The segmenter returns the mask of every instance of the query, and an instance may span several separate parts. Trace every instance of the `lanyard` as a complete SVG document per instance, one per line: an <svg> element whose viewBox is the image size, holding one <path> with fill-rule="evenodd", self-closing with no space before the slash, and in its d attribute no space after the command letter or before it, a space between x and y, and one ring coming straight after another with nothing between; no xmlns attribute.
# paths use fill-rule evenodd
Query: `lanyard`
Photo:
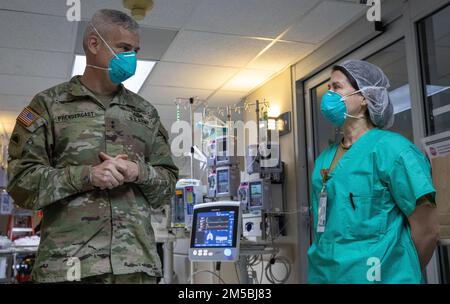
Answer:
<svg viewBox="0 0 450 304"><path fill-rule="evenodd" d="M327 198L326 184L328 177L329 173L329 169L323 169L321 170L322 180L322 189L320 194L318 210L317 232L318 233L323 233L325 230L326 220Z"/></svg>

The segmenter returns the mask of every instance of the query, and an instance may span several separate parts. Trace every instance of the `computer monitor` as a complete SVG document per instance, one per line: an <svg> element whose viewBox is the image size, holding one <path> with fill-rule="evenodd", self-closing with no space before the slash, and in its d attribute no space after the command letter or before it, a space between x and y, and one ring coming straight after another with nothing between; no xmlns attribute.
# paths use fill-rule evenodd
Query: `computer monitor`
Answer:
<svg viewBox="0 0 450 304"><path fill-rule="evenodd" d="M221 201L223 202L206 203L194 206L193 224L192 228L189 255L190 260L195 261L215 261L232 262L237 260L239 256L239 249L241 230L241 206L240 202L230 201Z"/></svg>

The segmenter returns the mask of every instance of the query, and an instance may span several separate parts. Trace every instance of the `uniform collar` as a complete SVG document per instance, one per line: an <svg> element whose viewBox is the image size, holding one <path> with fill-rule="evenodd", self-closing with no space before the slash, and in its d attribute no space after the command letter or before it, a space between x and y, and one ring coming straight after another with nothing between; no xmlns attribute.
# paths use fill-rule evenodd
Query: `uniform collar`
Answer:
<svg viewBox="0 0 450 304"><path fill-rule="evenodd" d="M66 101L74 101L78 99L77 97L89 97L98 103L103 106L103 104L98 100L97 96L83 85L80 80L81 76L77 75L72 78L69 82L69 86L68 91L69 94L72 98L69 97ZM110 104L110 105L117 104L129 106L134 107L138 107L133 97L134 94L125 88L123 84L119 84L119 90L118 90Z"/></svg>

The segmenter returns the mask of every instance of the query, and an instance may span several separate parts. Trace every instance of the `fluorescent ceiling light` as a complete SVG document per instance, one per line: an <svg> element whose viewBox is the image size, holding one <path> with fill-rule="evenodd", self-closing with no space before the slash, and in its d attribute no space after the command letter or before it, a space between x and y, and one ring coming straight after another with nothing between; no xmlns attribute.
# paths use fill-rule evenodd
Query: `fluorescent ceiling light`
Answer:
<svg viewBox="0 0 450 304"><path fill-rule="evenodd" d="M397 114L410 109L411 107L410 84L405 85L400 87L390 92L389 93L392 102L394 107L394 113ZM446 86L427 85L427 98L440 93L449 89L450 87Z"/></svg>
<svg viewBox="0 0 450 304"><path fill-rule="evenodd" d="M154 61L150 61L138 60L137 65L136 74L132 77L123 83L126 88L134 93L138 93L143 85L145 81L153 69L156 64ZM76 75L82 75L86 67L86 57L83 55L76 55L72 72L72 77Z"/></svg>

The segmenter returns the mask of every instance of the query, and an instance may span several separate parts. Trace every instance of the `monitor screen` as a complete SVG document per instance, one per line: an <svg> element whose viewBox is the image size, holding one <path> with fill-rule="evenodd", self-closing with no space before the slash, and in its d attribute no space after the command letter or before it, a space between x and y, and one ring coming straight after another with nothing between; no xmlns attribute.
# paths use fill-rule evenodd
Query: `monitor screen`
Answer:
<svg viewBox="0 0 450 304"><path fill-rule="evenodd" d="M229 191L229 170L227 169L223 170L218 170L217 173L217 181L218 179L217 188L217 192L220 193L228 193Z"/></svg>
<svg viewBox="0 0 450 304"><path fill-rule="evenodd" d="M193 247L200 248L235 247L235 242L234 235L235 231L236 211L232 210L222 210L224 211L200 212L197 213L195 221L196 222L195 229L195 233Z"/></svg>
<svg viewBox="0 0 450 304"><path fill-rule="evenodd" d="M260 197L262 194L262 183L258 182L259 183L252 183L250 186L250 195L253 197Z"/></svg>
<svg viewBox="0 0 450 304"><path fill-rule="evenodd" d="M262 202L261 197L262 199L262 184L261 182L257 182L255 183L251 183L250 186L250 206L254 207L255 206L260 206Z"/></svg>

